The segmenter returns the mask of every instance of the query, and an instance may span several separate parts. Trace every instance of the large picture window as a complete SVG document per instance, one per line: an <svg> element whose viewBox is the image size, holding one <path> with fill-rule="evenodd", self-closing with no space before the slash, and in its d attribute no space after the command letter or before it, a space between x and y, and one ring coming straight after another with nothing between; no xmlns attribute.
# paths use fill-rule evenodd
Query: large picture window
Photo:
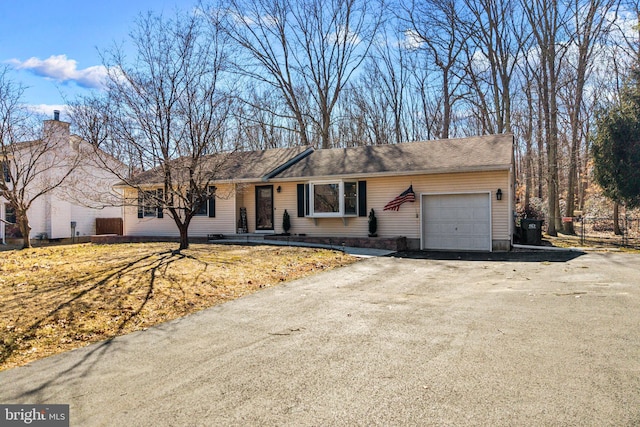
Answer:
<svg viewBox="0 0 640 427"><path fill-rule="evenodd" d="M309 184L310 216L315 217L331 217L354 216L358 215L358 186L357 182L348 182L338 181L336 182L312 182Z"/></svg>
<svg viewBox="0 0 640 427"><path fill-rule="evenodd" d="M337 183L329 183L325 184L313 184L313 214L325 214L340 213L340 185Z"/></svg>

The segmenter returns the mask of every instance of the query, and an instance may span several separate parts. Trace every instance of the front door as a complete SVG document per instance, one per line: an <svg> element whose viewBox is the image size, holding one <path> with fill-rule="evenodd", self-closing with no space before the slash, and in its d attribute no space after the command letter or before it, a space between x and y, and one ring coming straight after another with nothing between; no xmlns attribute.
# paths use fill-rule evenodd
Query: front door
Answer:
<svg viewBox="0 0 640 427"><path fill-rule="evenodd" d="M274 231L274 220L273 197L273 185L267 185L263 186L256 186L256 231Z"/></svg>

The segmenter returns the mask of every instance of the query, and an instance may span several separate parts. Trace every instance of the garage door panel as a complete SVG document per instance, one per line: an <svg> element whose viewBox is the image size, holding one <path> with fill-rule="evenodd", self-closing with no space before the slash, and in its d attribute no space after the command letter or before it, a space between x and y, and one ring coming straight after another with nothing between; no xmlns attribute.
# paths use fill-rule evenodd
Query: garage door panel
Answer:
<svg viewBox="0 0 640 427"><path fill-rule="evenodd" d="M475 194L454 194L422 195L423 248L441 250L490 250L491 243L490 210L490 197L488 193L479 193Z"/></svg>

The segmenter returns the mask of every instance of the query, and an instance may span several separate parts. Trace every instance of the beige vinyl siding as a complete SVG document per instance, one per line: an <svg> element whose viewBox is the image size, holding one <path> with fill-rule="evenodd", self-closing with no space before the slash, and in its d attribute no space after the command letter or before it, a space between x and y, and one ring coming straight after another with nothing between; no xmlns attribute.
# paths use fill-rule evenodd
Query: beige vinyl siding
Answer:
<svg viewBox="0 0 640 427"><path fill-rule="evenodd" d="M293 230L300 227L295 225L298 221L297 214L297 190L296 183L284 182L286 183L267 183L244 185L238 188L238 212L240 207L247 207L247 213L248 231L253 234L256 230L256 220L255 197L256 186L273 185L274 209L274 233L284 233L282 227L284 211L287 210L290 216L291 222L291 226L290 233L299 233ZM276 191L280 186L280 192Z"/></svg>
<svg viewBox="0 0 640 427"><path fill-rule="evenodd" d="M509 171L504 171L385 177L370 178L362 177L358 179L367 181L367 213L373 208L378 219L378 236L383 237L405 236L409 238L420 239L420 194L490 192L492 209L492 240L510 239L509 222L510 191L509 180ZM275 189L280 184L282 188L281 194L275 193L276 219L276 232L281 232L282 214L285 208L290 212L292 227L290 231L293 234L306 234L310 236L337 236L362 237L368 235L368 217L329 218L297 218L296 183L274 183ZM407 189L411 184L416 195L416 202L403 204L398 211L383 211L383 207L394 198ZM503 192L503 200L498 202L494 194L499 187Z"/></svg>
<svg viewBox="0 0 640 427"><path fill-rule="evenodd" d="M492 240L510 240L510 201L512 197L508 171L503 171L384 177L369 178L363 177L344 179L350 181L363 180L367 182L367 215L373 207L378 219L378 236L383 237L403 236L414 239L420 239L421 222L420 205L421 194L437 194L489 192L491 196L492 222ZM273 181L268 183L228 185L218 185L218 197L216 201L216 218L194 217L189 232L190 236L205 236L213 233L236 234L240 208L244 206L247 210L248 232L255 233L255 189L257 185L273 185L274 205L274 233L283 233L282 224L284 210L288 210L291 220L291 227L289 231L292 235L364 237L368 234L368 217L314 218L297 216L297 184L306 182L281 182ZM177 236L179 231L165 209L164 218L137 218L137 207L135 203L125 208L125 235ZM407 189L412 184L416 197L416 202L403 204L399 211L383 211L384 205ZM499 187L503 192L503 201L497 201L494 194ZM128 196L137 202L137 192L129 190Z"/></svg>
<svg viewBox="0 0 640 427"><path fill-rule="evenodd" d="M217 185L216 212L215 219L207 216L197 216L193 218L189 227L189 237L204 237L208 234L230 234L235 233L235 196L232 186L226 185ZM164 209L164 218L148 217L138 219L137 196L137 190L127 189L124 196L129 202L124 208L124 234L132 236L151 236L174 237L180 236L174 220L170 217L168 210Z"/></svg>
<svg viewBox="0 0 640 427"><path fill-rule="evenodd" d="M192 219L189 231L189 235L196 237L197 236L203 237L209 234L232 234L236 232L235 193L234 185L224 184L218 184L216 187L216 211L215 218L211 218L207 216L197 216Z"/></svg>
<svg viewBox="0 0 640 427"><path fill-rule="evenodd" d="M359 235L353 230L343 227L341 219L325 218L321 220L315 234L311 231L317 228L313 226L314 220L311 218L297 218L297 183L293 182L274 182L272 183L264 183L252 185L245 185L240 189L238 194L242 197L244 204L237 206L247 208L248 231L252 233L256 231L255 200L255 190L256 186L267 185L273 185L274 205L274 233L278 234L284 232L282 227L284 211L287 210L290 216L291 224L291 229L288 231L292 234L300 234L328 236L334 231L326 225L332 222L340 222L340 227L339 232L335 232L336 235L347 235L350 231L354 237ZM280 186L280 192L276 191Z"/></svg>
<svg viewBox="0 0 640 427"><path fill-rule="evenodd" d="M240 218L240 208L245 207L247 210L247 222L248 232L252 233L255 232L255 186L247 184L240 184L236 186L237 202L237 217Z"/></svg>

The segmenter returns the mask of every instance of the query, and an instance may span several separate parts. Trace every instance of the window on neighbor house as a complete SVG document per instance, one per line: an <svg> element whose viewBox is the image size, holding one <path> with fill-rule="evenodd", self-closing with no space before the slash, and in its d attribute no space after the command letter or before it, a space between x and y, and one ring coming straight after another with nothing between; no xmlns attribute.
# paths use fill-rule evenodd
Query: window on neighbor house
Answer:
<svg viewBox="0 0 640 427"><path fill-rule="evenodd" d="M2 168L3 178L5 182L10 182L11 180L9 166L8 162L1 162L2 166Z"/></svg>
<svg viewBox="0 0 640 427"><path fill-rule="evenodd" d="M5 223L5 237L10 238L20 238L23 237L17 224L17 217L14 209L11 204L7 203L5 205L5 220L9 223Z"/></svg>
<svg viewBox="0 0 640 427"><path fill-rule="evenodd" d="M15 224L17 220L16 214L14 209L11 204L7 203L5 205L5 220L10 223Z"/></svg>

